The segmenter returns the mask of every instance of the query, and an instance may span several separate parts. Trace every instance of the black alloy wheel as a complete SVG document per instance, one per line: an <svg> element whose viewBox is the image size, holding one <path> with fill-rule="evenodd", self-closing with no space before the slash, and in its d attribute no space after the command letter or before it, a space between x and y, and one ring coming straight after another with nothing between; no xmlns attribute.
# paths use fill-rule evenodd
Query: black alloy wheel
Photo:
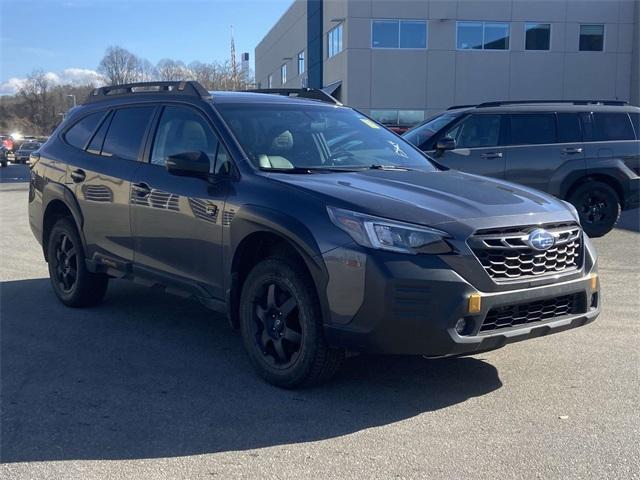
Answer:
<svg viewBox="0 0 640 480"><path fill-rule="evenodd" d="M303 328L298 317L298 303L296 299L286 287L280 284L267 282L261 289L257 291L254 299L255 313L255 339L267 363L276 368L287 368L294 364L298 358L302 346Z"/></svg>

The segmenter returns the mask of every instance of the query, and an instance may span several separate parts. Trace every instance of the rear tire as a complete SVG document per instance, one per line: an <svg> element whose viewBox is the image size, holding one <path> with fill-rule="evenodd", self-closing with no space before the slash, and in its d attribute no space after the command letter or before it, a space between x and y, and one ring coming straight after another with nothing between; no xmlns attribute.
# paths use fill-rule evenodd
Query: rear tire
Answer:
<svg viewBox="0 0 640 480"><path fill-rule="evenodd" d="M584 231L589 237L594 238L601 237L613 229L619 219L621 211L620 201L616 192L611 186L603 182L595 181L589 181L577 187L568 200L577 210L580 217L580 222Z"/></svg>
<svg viewBox="0 0 640 480"><path fill-rule="evenodd" d="M338 369L345 355L344 350L329 348L324 337L322 315L314 284L302 266L285 258L271 257L257 264L249 274L243 285L240 302L240 328L246 350L257 373L268 382L278 387L289 388L314 385L330 379Z"/></svg>
<svg viewBox="0 0 640 480"><path fill-rule="evenodd" d="M69 307L86 307L96 305L104 298L108 285L108 275L89 272L86 267L84 250L78 233L72 221L68 218L62 217L54 224L49 235L47 246L48 269L53 290L60 301Z"/></svg>

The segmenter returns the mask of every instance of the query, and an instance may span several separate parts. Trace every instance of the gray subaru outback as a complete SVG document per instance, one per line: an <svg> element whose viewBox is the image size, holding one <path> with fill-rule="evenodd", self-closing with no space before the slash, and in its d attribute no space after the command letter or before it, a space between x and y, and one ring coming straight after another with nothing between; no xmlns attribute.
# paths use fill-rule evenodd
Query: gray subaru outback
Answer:
<svg viewBox="0 0 640 480"><path fill-rule="evenodd" d="M552 194L573 204L578 211L583 229L590 237L598 237L607 233L615 226L621 211L638 207L640 202L640 108L618 101L595 101L528 101L490 102L477 105L454 106L408 131L404 138L432 156L440 163L454 169L515 182Z"/></svg>
<svg viewBox="0 0 640 480"><path fill-rule="evenodd" d="M595 250L579 225L575 209L559 199L525 187L443 168L410 144L363 115L313 90L280 91L284 95L208 92L196 82L159 82L97 88L83 105L72 111L43 147L32 155L29 222L41 244L55 294L66 306L83 307L99 304L112 280L120 277L195 298L211 309L226 313L231 324L240 330L247 352L258 373L270 382L287 388L326 380L336 371L347 351L437 356L472 354L585 325L596 319L601 309Z"/></svg>

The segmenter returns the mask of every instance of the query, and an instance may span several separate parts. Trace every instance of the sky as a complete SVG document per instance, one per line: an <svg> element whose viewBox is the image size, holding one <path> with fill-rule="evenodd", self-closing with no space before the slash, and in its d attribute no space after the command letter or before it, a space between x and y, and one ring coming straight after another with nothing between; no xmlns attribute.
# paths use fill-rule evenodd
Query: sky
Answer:
<svg viewBox="0 0 640 480"><path fill-rule="evenodd" d="M230 53L230 26L233 25L237 56L244 52L249 52L253 63L254 48L294 0L106 0L0 0L0 95L13 93L21 80L36 69L49 73L50 78L60 82L77 82L97 77L96 69L107 47L111 45L118 45L155 63L164 58L171 58L189 63L196 60L206 62L228 60Z"/></svg>

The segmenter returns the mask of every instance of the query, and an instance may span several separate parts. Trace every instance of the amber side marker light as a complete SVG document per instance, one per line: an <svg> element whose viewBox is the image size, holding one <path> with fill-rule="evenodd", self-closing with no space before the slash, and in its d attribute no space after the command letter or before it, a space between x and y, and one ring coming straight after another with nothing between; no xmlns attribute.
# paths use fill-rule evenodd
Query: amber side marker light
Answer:
<svg viewBox="0 0 640 480"><path fill-rule="evenodd" d="M596 274L592 274L590 280L590 287L593 291L594 290L597 288L598 279L598 275Z"/></svg>
<svg viewBox="0 0 640 480"><path fill-rule="evenodd" d="M480 312L481 310L481 295L479 294L472 294L469 296L468 305L468 313L472 314L476 314Z"/></svg>

